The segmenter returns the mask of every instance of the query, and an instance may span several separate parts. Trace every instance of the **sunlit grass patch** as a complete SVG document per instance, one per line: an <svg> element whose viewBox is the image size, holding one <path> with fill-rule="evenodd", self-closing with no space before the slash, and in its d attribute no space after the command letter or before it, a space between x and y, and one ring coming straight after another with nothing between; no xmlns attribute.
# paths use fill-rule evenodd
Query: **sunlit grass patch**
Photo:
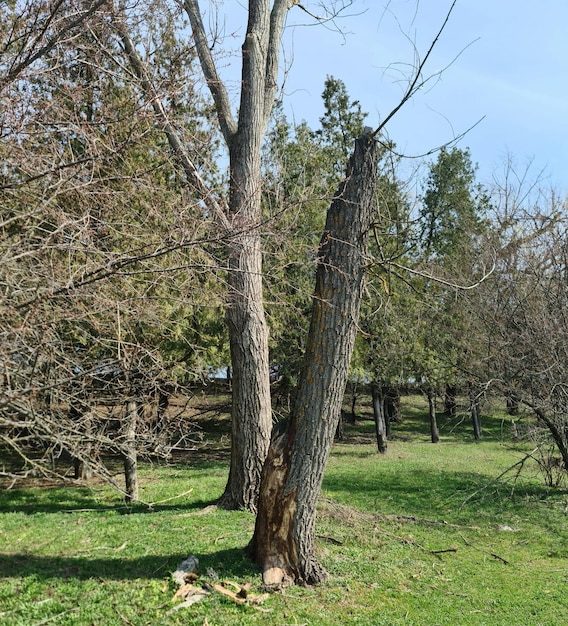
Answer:
<svg viewBox="0 0 568 626"><path fill-rule="evenodd" d="M192 607L173 612L171 572L191 553L199 557L202 582L217 578L252 584L252 593L262 593L260 574L243 551L253 533L254 517L246 512L226 512L211 506L223 491L227 473L227 462L190 455L169 464L144 464L141 468L141 504L126 507L121 495L104 486L14 489L0 493L0 623L10 626L47 623L77 625L172 624L196 625L257 624L300 624L437 625L544 626L568 623L568 497L565 491L546 488L533 463L495 479L524 456L527 447L504 436L503 415L485 417L487 437L475 444L467 423L459 426L435 445L429 442L418 398L395 430L387 455L377 454L371 421L363 420L348 428L346 443L335 444L325 477L316 530L318 555L331 575L328 584L316 588L294 587L270 596L262 606L269 614L213 594ZM218 428L212 435L212 442L224 435Z"/></svg>

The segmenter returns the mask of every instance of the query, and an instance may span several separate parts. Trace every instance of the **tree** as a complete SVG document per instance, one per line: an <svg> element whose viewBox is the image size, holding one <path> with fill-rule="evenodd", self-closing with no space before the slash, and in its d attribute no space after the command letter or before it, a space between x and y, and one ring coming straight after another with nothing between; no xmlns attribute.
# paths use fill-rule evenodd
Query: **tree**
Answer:
<svg viewBox="0 0 568 626"><path fill-rule="evenodd" d="M305 121L292 126L280 110L276 109L263 153L263 209L266 226L263 239L265 259L264 265L267 315L270 323L270 360L280 379L279 391L288 395L298 382L308 329L313 284L314 262L325 221L326 210L339 183L348 161L343 142L351 142L362 133L365 114L361 112L359 103L350 99L343 81L327 76L322 96L325 111L320 120L320 127L313 131ZM342 137L342 144L337 143L338 134Z"/></svg>
<svg viewBox="0 0 568 626"><path fill-rule="evenodd" d="M80 26L64 35L57 30L70 25L77 13L65 3L27 3L25 12L7 16L3 26L13 41L5 48L6 76L20 63L19 80L6 80L0 93L3 123L0 237L1 280L0 361L4 384L0 391L0 431L3 445L21 456L29 468L49 472L50 460L67 453L111 481L112 477L96 457L97 450L121 454L133 469L137 453L157 451L151 417L142 421L138 408L154 403L164 381L185 378L185 364L171 348L188 342L178 336L172 304L178 291L191 292L195 277L213 265L203 246L196 250L207 230L200 205L188 194L182 195L181 181L167 151L164 138L140 106L129 77L122 74L115 39L102 12L90 10ZM205 160L213 143L205 126L187 125L187 150ZM17 47L30 36L43 54L28 57L28 48ZM185 118L194 117L202 101L195 93ZM116 433L108 428L118 420L122 432ZM129 425L136 428L137 451ZM46 28L33 33L39 20ZM213 290L207 297L210 305L215 301ZM175 274L167 270L172 266L180 268Z"/></svg>
<svg viewBox="0 0 568 626"><path fill-rule="evenodd" d="M470 325L468 313L463 308L457 295L459 287L475 283L476 279L482 279L486 269L481 247L481 238L487 227L488 195L475 181L475 170L468 150L442 148L435 162L431 163L420 208L419 263L434 279L421 280L425 290L424 307L423 359L417 359L419 377L423 379L430 406L432 440L437 439L433 395L445 388L448 396L455 395L455 388L459 377L468 388L475 440L481 437L479 418L479 395L472 382L471 373L474 368L476 346L475 333L464 332Z"/></svg>
<svg viewBox="0 0 568 626"><path fill-rule="evenodd" d="M419 240L423 255L428 259L435 259L440 264L447 264L457 258L463 258L464 254L470 259L474 252L473 237L483 231L483 219L487 206L486 194L475 182L475 170L468 150L441 148L436 162L431 163L425 187L419 219L420 225L420 235Z"/></svg>
<svg viewBox="0 0 568 626"><path fill-rule="evenodd" d="M262 210L261 146L274 105L277 92L280 44L287 13L296 4L297 0L257 0L249 2L248 19L242 52L242 72L238 117L234 118L226 88L219 76L205 30L197 0L184 0L183 5L188 16L202 70L214 101L220 128L229 152L229 195L224 223L227 235L228 281L227 321L230 342L233 385L231 466L227 485L219 502L222 507L256 510L261 472L268 449L272 424L269 371L268 329L265 318L263 299L261 238Z"/></svg>
<svg viewBox="0 0 568 626"><path fill-rule="evenodd" d="M287 581L302 581L309 584L324 581L327 575L314 555L315 507L319 493L324 470L337 426L356 333L366 260L367 234L372 222L376 183L377 145L374 139L367 134L356 141L354 152L349 164L346 178L339 188L329 209L318 258L310 328L299 387L288 427L284 433L273 436L264 471L254 535L249 548L261 568L265 585L279 585Z"/></svg>
<svg viewBox="0 0 568 626"><path fill-rule="evenodd" d="M478 289L467 294L466 305L476 320L484 348L483 368L478 368L476 381L479 387L507 398L531 411L538 421L531 429L541 456L541 465L548 474L552 462L565 475L568 464L568 406L565 383L567 374L568 344L566 310L568 299L568 225L566 219L566 201L540 187L539 182L527 182L527 172L519 174L510 162L506 164L505 180L497 182L493 197L494 212L491 244L497 250L496 269L493 276Z"/></svg>

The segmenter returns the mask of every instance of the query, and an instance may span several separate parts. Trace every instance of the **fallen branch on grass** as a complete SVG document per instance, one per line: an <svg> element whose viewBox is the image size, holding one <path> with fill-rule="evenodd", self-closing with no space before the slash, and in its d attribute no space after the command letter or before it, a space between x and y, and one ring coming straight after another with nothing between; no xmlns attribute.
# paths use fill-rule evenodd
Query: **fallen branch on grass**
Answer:
<svg viewBox="0 0 568 626"><path fill-rule="evenodd" d="M183 602L172 608L167 614L170 614L182 608L188 607L202 600L214 591L238 604L252 606L258 610L265 612L271 611L258 606L268 598L269 594L254 595L249 593L251 583L242 585L229 581L222 581L218 583L210 583L204 582L201 587L194 584L199 577L198 572L199 561L195 555L191 555L180 564L172 575L173 579L179 586L171 600L183 599Z"/></svg>

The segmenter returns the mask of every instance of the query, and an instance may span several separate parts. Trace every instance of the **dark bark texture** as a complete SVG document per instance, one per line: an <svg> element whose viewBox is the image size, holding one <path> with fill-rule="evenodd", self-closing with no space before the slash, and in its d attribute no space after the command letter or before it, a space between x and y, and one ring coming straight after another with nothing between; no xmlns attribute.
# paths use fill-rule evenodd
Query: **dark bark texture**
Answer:
<svg viewBox="0 0 568 626"><path fill-rule="evenodd" d="M366 263L367 237L372 221L377 173L377 144L369 135L357 139L346 175L328 211L326 225L320 246L310 328L306 346L303 370L288 429L285 433L273 437L263 473L255 531L250 546L253 556L262 568L265 585L279 585L295 582L314 583L323 582L328 576L316 557L314 546L316 507L324 471L338 423L356 332Z"/></svg>
<svg viewBox="0 0 568 626"><path fill-rule="evenodd" d="M389 417L385 417L385 404L381 386L374 382L371 387L372 395L372 401L378 452L384 455L387 451L387 432L386 421Z"/></svg>

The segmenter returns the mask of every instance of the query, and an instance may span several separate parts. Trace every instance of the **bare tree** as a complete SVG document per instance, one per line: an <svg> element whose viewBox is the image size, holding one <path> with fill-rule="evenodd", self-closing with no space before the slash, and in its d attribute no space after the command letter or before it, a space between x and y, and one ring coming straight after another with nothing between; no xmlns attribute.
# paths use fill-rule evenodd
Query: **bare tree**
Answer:
<svg viewBox="0 0 568 626"><path fill-rule="evenodd" d="M68 453L81 465L112 479L98 459L100 451L123 455L133 468L137 452L153 452L156 444L149 409L170 377L184 377L194 364L190 357L194 347L179 336L179 319L197 303L205 272L209 275L217 263L202 244L205 238L214 247L200 201L183 191L163 138L114 58L118 56L105 16L87 6L81 28L60 33L73 17L54 17L54 10L71 10L76 3L27 3L24 13L14 13L12 25L3 20L5 77L0 94L1 127L0 230L0 433L2 447L16 453L25 462L24 471L55 471L50 461ZM209 132L195 125L186 149L194 154L211 144ZM126 411L128 400L148 410L133 421L134 410ZM45 46L34 29L38 19L45 25ZM181 300L179 293L195 293L195 301ZM215 289L206 294L210 307L215 305ZM132 446L134 424L139 451ZM42 54L27 54L33 44ZM129 493L135 500L135 483ZM26 48L17 43L29 40Z"/></svg>
<svg viewBox="0 0 568 626"><path fill-rule="evenodd" d="M481 366L477 371L477 388L500 393L514 406L524 405L537 417L537 430L547 432L559 455L559 467L565 472L568 467L568 406L566 389L568 350L568 321L566 314L568 303L568 225L566 219L566 202L561 200L554 191L544 189L539 182L528 182L528 171L519 172L510 161L506 165L505 177L496 187L493 197L495 212L490 244L498 250L497 269L492 278L468 295L466 304L480 331ZM545 456L551 454L545 446Z"/></svg>

